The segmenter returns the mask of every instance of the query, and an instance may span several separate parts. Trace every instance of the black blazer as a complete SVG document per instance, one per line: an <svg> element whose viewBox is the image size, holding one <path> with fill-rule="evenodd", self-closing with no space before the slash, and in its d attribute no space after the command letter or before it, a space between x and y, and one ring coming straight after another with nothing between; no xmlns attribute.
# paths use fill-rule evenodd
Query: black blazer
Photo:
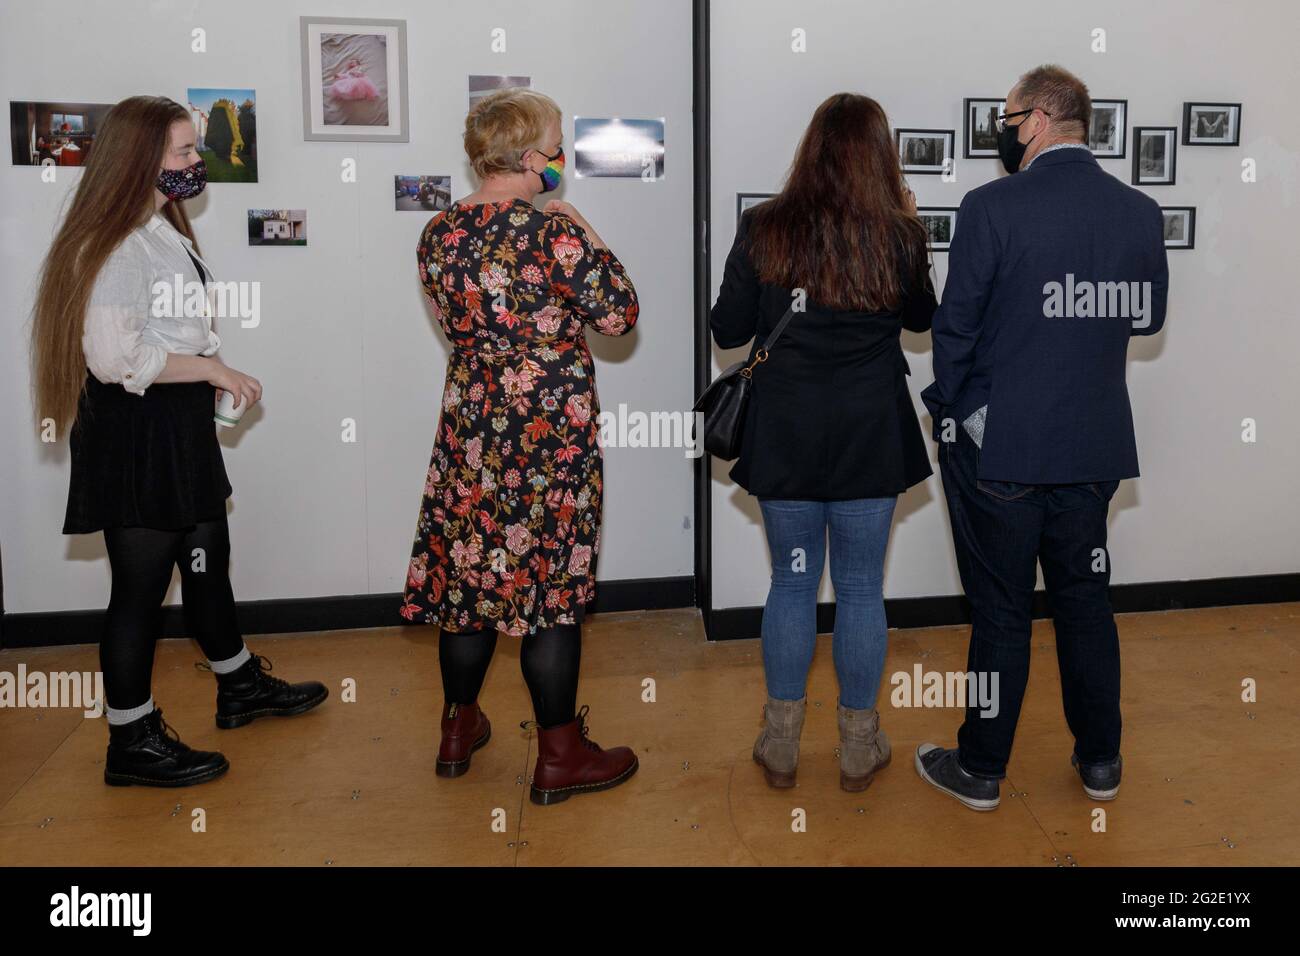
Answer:
<svg viewBox="0 0 1300 956"><path fill-rule="evenodd" d="M974 189L962 201L951 246L943 303L934 317L932 337L935 381L921 395L934 419L935 439L940 441L976 409L988 405L977 476L982 479L1038 484L1100 482L1139 475L1134 427L1126 381L1126 359L1130 336L1159 333L1165 322L1168 278L1160 209L1156 201L1105 171L1086 148L1063 148L1037 157L1028 169ZM1076 289L1093 300L1079 309L1048 309L1049 289L1074 303Z"/></svg>
<svg viewBox="0 0 1300 956"><path fill-rule="evenodd" d="M875 314L827 310L809 301L805 312L796 312L766 361L755 367L740 456L730 472L731 479L757 497L838 500L897 495L932 474L929 457L905 378L910 372L899 341L900 330L928 331L937 302L928 278L924 288L908 288L899 312ZM748 209L741 217L733 247L727 259L719 296L711 311L710 328L719 348L735 348L751 340L750 358L790 306L792 291L759 282L747 245L750 216Z"/></svg>

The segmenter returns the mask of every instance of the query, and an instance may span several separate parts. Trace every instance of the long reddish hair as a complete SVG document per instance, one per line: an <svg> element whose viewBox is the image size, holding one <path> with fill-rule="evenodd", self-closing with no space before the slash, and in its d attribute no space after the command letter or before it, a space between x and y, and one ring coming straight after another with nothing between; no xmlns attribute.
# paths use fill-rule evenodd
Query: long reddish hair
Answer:
<svg viewBox="0 0 1300 956"><path fill-rule="evenodd" d="M873 98L853 93L838 93L825 100L816 110L798 148L781 192L752 209L748 240L751 258L762 281L779 287L804 289L811 301L835 310L874 312L892 311L901 305L904 277L920 284L928 273L926 232L918 217L908 210L905 183L886 113Z"/></svg>
<svg viewBox="0 0 1300 956"><path fill-rule="evenodd" d="M105 116L67 214L42 265L32 319L33 398L38 419L52 418L60 432L74 420L87 372L82 343L87 305L96 279L106 260L132 231L149 220L154 211L155 186L174 122L191 118L185 107L165 97L137 95L120 101ZM168 200L160 212L182 235L194 241L194 233L182 204Z"/></svg>

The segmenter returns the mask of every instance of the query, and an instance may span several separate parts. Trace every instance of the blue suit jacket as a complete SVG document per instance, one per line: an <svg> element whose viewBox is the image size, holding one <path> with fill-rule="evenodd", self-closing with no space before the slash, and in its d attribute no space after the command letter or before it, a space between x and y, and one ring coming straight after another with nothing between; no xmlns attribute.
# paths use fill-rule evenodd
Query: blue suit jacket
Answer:
<svg viewBox="0 0 1300 956"><path fill-rule="evenodd" d="M921 395L934 420L934 439L942 441L946 419L950 432L980 406L989 406L978 467L978 478L1036 484L1091 482L1128 478L1139 475L1133 423L1125 376L1129 335L1157 333L1164 324L1168 278L1161 212L1156 201L1104 171L1087 149L1063 148L1038 156L1028 169L970 191L961 203L949 255L949 272L932 330L934 382Z"/></svg>

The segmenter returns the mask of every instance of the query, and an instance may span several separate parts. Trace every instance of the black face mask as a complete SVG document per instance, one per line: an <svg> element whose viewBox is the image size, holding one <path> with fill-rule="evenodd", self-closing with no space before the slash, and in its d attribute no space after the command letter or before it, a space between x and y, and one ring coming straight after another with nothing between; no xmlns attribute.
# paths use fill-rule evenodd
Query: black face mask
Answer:
<svg viewBox="0 0 1300 956"><path fill-rule="evenodd" d="M1028 146L1038 134L1034 134L1029 143L1021 143L1018 139L1019 126L1006 125L998 134L998 154L1006 170L1010 175L1018 172Z"/></svg>

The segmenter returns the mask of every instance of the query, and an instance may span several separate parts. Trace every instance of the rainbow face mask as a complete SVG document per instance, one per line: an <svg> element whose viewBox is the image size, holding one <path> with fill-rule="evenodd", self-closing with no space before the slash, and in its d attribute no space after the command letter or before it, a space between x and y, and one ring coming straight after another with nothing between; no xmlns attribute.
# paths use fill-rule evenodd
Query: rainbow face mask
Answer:
<svg viewBox="0 0 1300 956"><path fill-rule="evenodd" d="M554 157L541 153L549 160L546 166L538 175L542 183L541 192L548 192L557 188L560 183L565 165L565 158L562 145Z"/></svg>

